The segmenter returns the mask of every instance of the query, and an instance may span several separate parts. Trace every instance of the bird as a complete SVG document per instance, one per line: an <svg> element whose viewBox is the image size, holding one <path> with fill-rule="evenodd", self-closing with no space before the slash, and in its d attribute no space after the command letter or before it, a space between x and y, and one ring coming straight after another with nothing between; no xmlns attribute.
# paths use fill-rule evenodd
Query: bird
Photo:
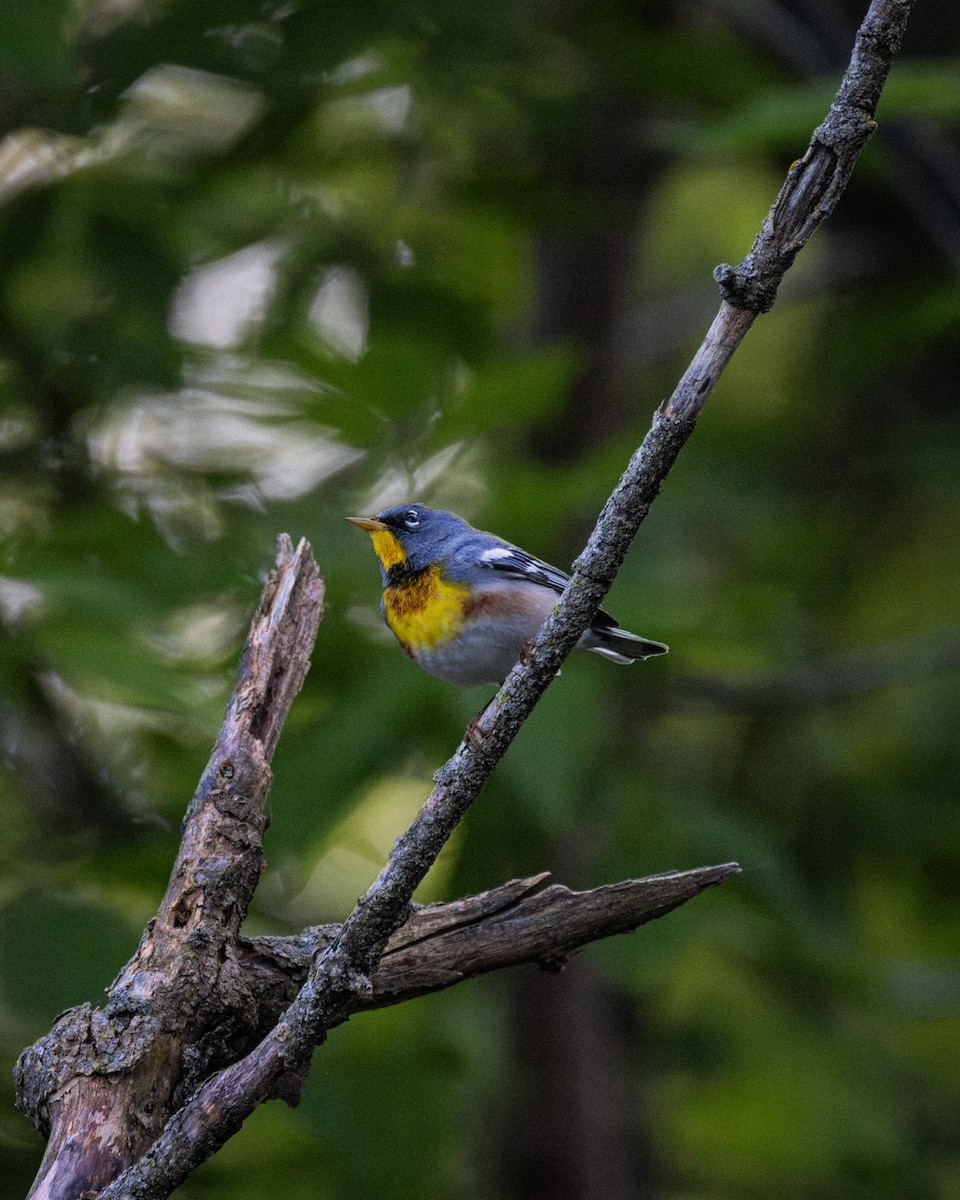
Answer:
<svg viewBox="0 0 960 1200"><path fill-rule="evenodd" d="M501 684L556 603L570 576L497 536L474 528L457 515L410 502L380 512L374 517L347 517L349 522L370 534L382 577L381 611L385 622L408 657L431 676L465 687L483 683ZM668 652L665 644L638 636L624 629L601 608L576 645L622 665Z"/></svg>

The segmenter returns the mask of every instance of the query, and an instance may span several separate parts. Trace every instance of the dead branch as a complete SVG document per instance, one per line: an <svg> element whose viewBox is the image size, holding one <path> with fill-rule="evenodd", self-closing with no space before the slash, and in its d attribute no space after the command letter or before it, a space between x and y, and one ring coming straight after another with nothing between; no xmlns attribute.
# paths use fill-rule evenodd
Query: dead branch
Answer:
<svg viewBox="0 0 960 1200"><path fill-rule="evenodd" d="M704 890L740 873L739 865L731 863L680 872L672 872L576 892L550 881L549 873L514 881L478 895L415 910L388 942L368 994L358 997L354 1012L383 1007L429 993L494 970L523 963L535 963L546 969L558 969L576 949L611 935L627 933L666 914ZM310 929L296 936L240 938L239 961L247 986L259 1009L272 1023L297 994L317 953L337 939L339 924Z"/></svg>
<svg viewBox="0 0 960 1200"><path fill-rule="evenodd" d="M236 940L263 866L261 842L267 823L263 809L273 779L269 764L284 720L305 676L322 611L323 587L306 541L296 549L285 536L280 539L277 564L266 585L242 655L239 678L214 749L186 815L181 846L165 896L136 953L109 990L107 1005L99 1011L86 1004L61 1016L50 1033L23 1054L17 1066L18 1105L50 1139L31 1197L64 1198L100 1190L154 1141L170 1113L197 1084L222 1062L251 999L236 955Z"/></svg>
<svg viewBox="0 0 960 1200"><path fill-rule="evenodd" d="M74 1198L102 1190L131 1163L168 1145L172 1116L201 1081L236 1062L245 1071L300 990L316 957L340 941L342 926L320 927L291 938L240 938L239 930L262 867L263 810L272 779L269 765L282 720L302 682L322 608L322 584L305 542L294 552L285 536L244 647L238 681L213 753L188 810L180 852L158 914L147 928L136 954L111 987L103 1010L85 1004L63 1014L49 1034L23 1054L18 1065L19 1104L50 1139L32 1196ZM621 883L578 894L538 876L448 904L413 909L408 923L393 935L370 988L357 990L340 1016L401 1001L510 964L531 961L553 968L588 941L635 929L732 875L740 868L731 864ZM303 1079L298 1060L281 1059L270 1094L295 1102ZM217 1109L206 1107L201 1124L188 1126L191 1138L220 1136ZM149 1194L165 1194L166 1183L158 1183Z"/></svg>

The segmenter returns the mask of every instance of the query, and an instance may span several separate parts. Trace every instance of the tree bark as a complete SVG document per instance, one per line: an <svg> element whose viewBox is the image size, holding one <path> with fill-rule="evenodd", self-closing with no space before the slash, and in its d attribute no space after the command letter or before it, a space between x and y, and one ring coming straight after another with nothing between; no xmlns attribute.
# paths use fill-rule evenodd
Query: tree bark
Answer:
<svg viewBox="0 0 960 1200"><path fill-rule="evenodd" d="M230 1057L229 1043L249 1009L250 995L238 965L236 940L263 866L264 805L273 779L269 764L284 719L306 673L322 609L323 587L306 541L296 549L284 535L243 652L239 677L212 755L185 818L182 843L165 896L136 953L109 990L103 1011L84 1006L63 1015L51 1033L22 1055L17 1068L18 1104L50 1138L31 1196L44 1200L99 1191L154 1141L170 1114L199 1082Z"/></svg>
<svg viewBox="0 0 960 1200"><path fill-rule="evenodd" d="M181 849L158 914L147 927L137 951L110 989L103 1010L85 1004L62 1014L49 1034L22 1054L17 1070L18 1103L49 1142L31 1197L66 1200L100 1192L147 1152L180 1156L179 1144L170 1144L170 1118L204 1080L234 1063L246 1071L258 1045L277 1043L276 1026L300 993L314 963L339 946L343 926L322 926L288 938L243 938L239 932L263 865L264 808L272 780L269 764L284 718L305 676L322 609L323 586L305 541L295 551L284 535L244 649L237 683L212 755L186 815ZM529 961L557 971L572 952L592 940L636 929L740 871L735 863L620 883L577 894L538 875L448 904L412 909L404 926L393 933L368 986L346 989L346 1001L324 1028L346 1020L353 1012L397 1003L505 966ZM265 1093L296 1104L306 1064L302 1052L293 1058L279 1054ZM201 1123L187 1126L191 1145L217 1138L233 1112L205 1106ZM137 1194L168 1195L162 1181Z"/></svg>
<svg viewBox="0 0 960 1200"><path fill-rule="evenodd" d="M631 932L740 872L738 864L727 864L656 875L579 892L551 883L549 873L510 882L478 895L414 910L405 924L389 939L368 994L358 997L352 1012L383 1007L442 989L484 973L523 963L535 963L546 971L559 971L574 950L604 937ZM239 940L239 965L259 1011L272 1023L298 992L318 951L335 941L341 925L313 928L293 937L259 937Z"/></svg>

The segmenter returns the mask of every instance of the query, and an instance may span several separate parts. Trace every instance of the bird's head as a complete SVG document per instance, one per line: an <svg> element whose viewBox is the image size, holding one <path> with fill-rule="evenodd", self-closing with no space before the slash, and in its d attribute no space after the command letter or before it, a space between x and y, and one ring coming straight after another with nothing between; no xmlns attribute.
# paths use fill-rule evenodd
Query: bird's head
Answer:
<svg viewBox="0 0 960 1200"><path fill-rule="evenodd" d="M381 511L376 517L347 517L348 521L369 533L386 581L391 572L397 574L416 573L432 566L442 558L446 541L466 527L462 520L450 513L431 509L419 504L405 504Z"/></svg>

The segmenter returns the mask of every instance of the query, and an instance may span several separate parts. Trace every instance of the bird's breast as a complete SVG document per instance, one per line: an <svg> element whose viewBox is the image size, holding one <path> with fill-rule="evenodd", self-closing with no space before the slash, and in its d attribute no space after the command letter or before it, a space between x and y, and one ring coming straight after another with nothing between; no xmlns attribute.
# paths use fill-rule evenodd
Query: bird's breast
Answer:
<svg viewBox="0 0 960 1200"><path fill-rule="evenodd" d="M387 624L407 653L414 657L426 652L456 636L471 605L470 590L463 586L442 578L439 568L433 567L385 588L383 594L383 612Z"/></svg>

